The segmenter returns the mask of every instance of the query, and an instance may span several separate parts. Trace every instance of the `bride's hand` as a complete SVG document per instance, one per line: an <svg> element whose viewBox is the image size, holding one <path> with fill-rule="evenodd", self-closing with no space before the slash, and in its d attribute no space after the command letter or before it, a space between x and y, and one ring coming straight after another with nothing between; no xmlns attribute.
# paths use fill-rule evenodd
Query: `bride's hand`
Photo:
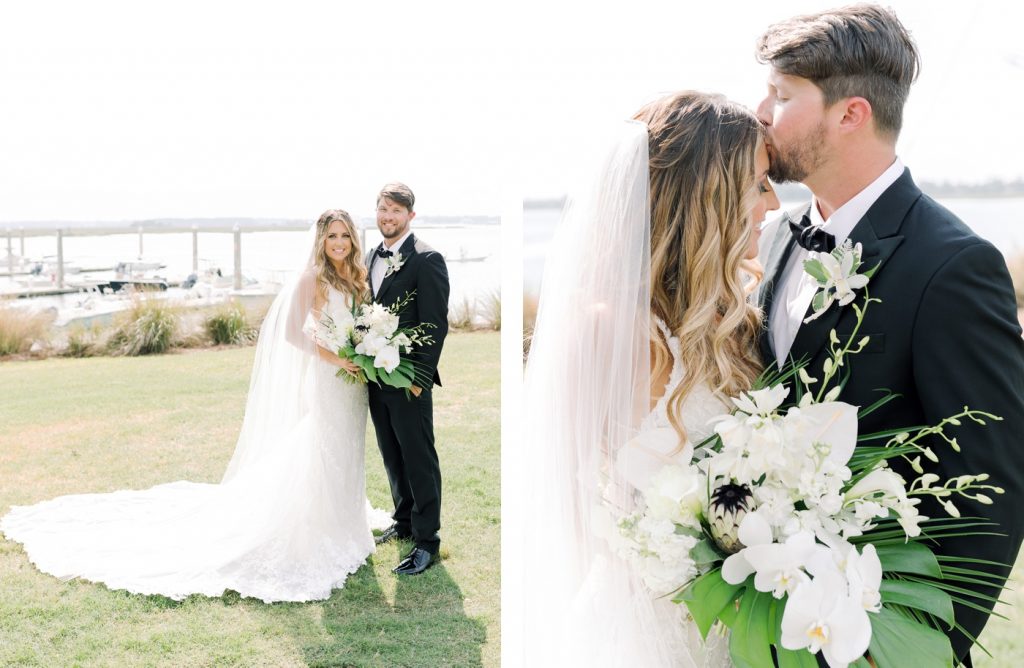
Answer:
<svg viewBox="0 0 1024 668"><path fill-rule="evenodd" d="M350 360L342 358L339 358L339 366L353 376L357 376L361 369L360 367Z"/></svg>

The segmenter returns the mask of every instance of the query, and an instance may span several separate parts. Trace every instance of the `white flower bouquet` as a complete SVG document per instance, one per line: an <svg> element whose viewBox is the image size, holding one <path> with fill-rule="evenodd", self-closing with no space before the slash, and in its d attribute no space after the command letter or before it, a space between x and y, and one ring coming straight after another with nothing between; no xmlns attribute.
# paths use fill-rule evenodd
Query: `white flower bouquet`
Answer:
<svg viewBox="0 0 1024 668"><path fill-rule="evenodd" d="M399 328L399 315L415 296L412 292L390 308L377 303L368 303L353 306L350 318L323 310L316 328L316 338L327 348L336 352L339 357L350 360L360 368L360 372L354 376L342 369L336 374L355 382L372 382L409 391L413 383L426 388L429 379L420 378L424 367L413 359L414 347L433 344L433 338L424 331L435 326L431 323L422 323L414 327Z"/></svg>
<svg viewBox="0 0 1024 668"><path fill-rule="evenodd" d="M730 628L730 652L734 665L757 668L815 667L818 651L832 668L850 665L867 668L867 652L879 668L906 666L909 656L917 666L953 666L951 643L940 628L954 628L953 601L964 602L962 583L988 584L985 573L958 562L940 562L925 540L977 532L985 521L962 519L951 499L960 494L988 504L1002 489L986 484L987 474L960 476L944 482L921 467L921 457L938 462L938 455L921 439L938 436L959 452L960 445L944 431L966 419L980 423L1001 418L968 408L932 427L858 435L858 419L896 397L890 395L863 409L838 401L842 390L836 376L847 355L861 351L868 340L854 342L871 298L865 292L863 304L854 302L853 291L866 287L870 273L857 275L861 249L846 244L807 267L823 288L813 305L815 316L835 302L852 304L858 318L854 334L844 346L833 330L822 379L812 378L803 364L791 364L784 372L764 375L755 388L733 399L736 411L713 419L715 435L697 447L689 464L666 466L650 478L638 511L618 519L614 541L655 595L674 595L673 601L686 605L703 636L717 621ZM952 518L930 519L918 514L917 506L926 494L938 498ZM905 458L919 477L909 482L888 467L888 459Z"/></svg>

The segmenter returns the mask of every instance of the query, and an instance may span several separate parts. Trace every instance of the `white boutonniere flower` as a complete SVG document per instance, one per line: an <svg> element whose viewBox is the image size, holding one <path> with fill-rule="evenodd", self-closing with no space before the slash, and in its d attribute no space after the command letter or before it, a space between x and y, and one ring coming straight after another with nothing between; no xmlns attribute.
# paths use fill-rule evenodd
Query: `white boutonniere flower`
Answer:
<svg viewBox="0 0 1024 668"><path fill-rule="evenodd" d="M856 291L864 288L878 266L862 273L858 273L862 263L862 247L860 243L855 245L848 239L830 253L811 252L808 260L804 262L804 269L820 286L812 301L813 314L803 321L806 323L816 319L829 309L834 302L838 302L840 306L846 306L856 298Z"/></svg>
<svg viewBox="0 0 1024 668"><path fill-rule="evenodd" d="M391 275L398 272L403 267L406 260L401 253L396 253L392 256L383 259L387 267L384 277L386 278Z"/></svg>

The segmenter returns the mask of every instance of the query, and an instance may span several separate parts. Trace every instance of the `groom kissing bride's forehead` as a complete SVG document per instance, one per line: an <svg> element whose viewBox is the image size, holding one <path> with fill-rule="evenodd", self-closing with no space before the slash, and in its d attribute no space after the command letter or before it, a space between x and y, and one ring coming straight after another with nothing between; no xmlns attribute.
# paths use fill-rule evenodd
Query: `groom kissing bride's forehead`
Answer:
<svg viewBox="0 0 1024 668"><path fill-rule="evenodd" d="M993 603L971 596L972 591L996 596L1018 552L1024 526L1013 502L1024 490L1024 452L1019 435L1024 432L1024 352L1013 287L1002 254L949 211L919 190L896 152L904 105L919 69L919 53L908 31L890 11L874 5L858 5L787 20L769 27L757 44L758 60L770 66L766 95L756 111L765 128L772 180L803 182L813 193L812 203L785 214L762 235L761 258L766 272L759 296L767 323L760 346L766 363L808 360L810 369L819 369L829 355L832 329L843 343L854 334L858 316L852 306L834 305L815 320L807 321L817 284L802 268L811 251L829 251L847 241L861 245L864 268L878 267L870 286L870 297L880 299L867 311L857 335L871 341L849 366L843 401L863 407L875 404L884 388L900 396L861 419L863 434L909 425L935 424L969 406L1004 418L986 426L965 423L955 434L963 449L946 455L932 469L944 478L980 471L990 472L993 484L1006 490L1005 502L988 505L967 498L957 504L962 517L984 517L999 525L990 530L1005 535L944 538L934 550L943 559L988 564L996 578L988 589L966 584L963 602L955 606L956 623L963 629L949 632L957 660L970 665L969 649L985 625ZM912 480L911 463L901 462L892 467ZM923 515L942 517L943 509L921 505Z"/></svg>

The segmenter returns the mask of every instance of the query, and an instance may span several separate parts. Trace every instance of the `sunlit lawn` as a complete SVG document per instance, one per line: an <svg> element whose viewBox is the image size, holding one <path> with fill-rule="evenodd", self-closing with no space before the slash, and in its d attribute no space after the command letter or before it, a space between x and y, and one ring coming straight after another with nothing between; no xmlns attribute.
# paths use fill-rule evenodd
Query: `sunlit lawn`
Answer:
<svg viewBox="0 0 1024 668"><path fill-rule="evenodd" d="M326 602L269 605L230 594L216 600L195 596L178 603L165 598L132 595L85 582L65 583L34 570L19 544L0 539L0 665L49 666L499 666L499 338L497 334L456 334L447 339L441 369L446 386L435 392L435 425L444 481L442 562L419 577L398 579L390 571L409 544L385 545ZM232 452L243 412L254 348L234 348L138 358L57 359L0 363L0 515L11 505L28 504L62 494L145 487L177 479L218 482ZM387 482L370 428L367 435L367 494L377 507L391 508Z"/></svg>

